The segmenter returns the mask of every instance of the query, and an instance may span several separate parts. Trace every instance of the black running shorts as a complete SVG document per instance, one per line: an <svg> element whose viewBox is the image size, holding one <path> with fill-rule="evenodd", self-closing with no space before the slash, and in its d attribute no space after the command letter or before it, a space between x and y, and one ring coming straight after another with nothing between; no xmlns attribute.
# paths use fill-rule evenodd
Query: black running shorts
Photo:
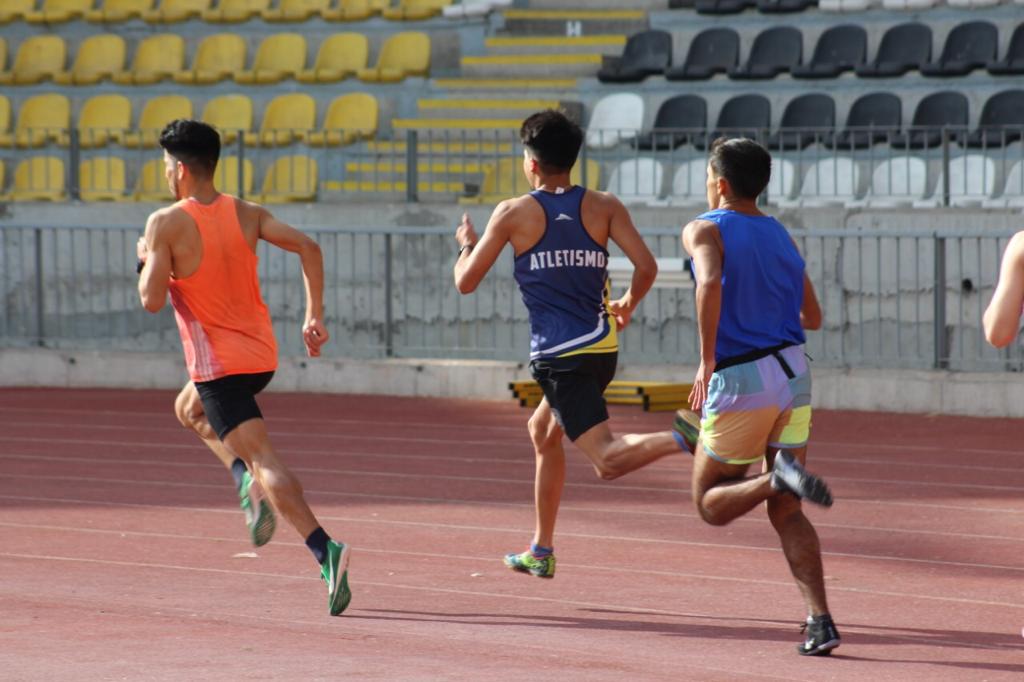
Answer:
<svg viewBox="0 0 1024 682"><path fill-rule="evenodd" d="M275 372L271 371L262 373L230 375L206 382L195 382L206 416L212 427L222 441L231 431L244 422L256 418L263 417L254 397L269 384Z"/></svg>
<svg viewBox="0 0 1024 682"><path fill-rule="evenodd" d="M534 378L540 386L557 420L570 440L574 441L591 428L607 420L608 414L603 392L614 376L617 364L617 352L607 353L589 353L560 358L541 359L532 361L530 367Z"/></svg>

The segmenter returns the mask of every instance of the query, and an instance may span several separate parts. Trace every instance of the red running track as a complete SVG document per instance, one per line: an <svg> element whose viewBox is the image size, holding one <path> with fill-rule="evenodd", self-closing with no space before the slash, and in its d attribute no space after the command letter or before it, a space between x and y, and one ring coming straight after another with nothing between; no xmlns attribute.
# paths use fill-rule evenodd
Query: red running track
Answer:
<svg viewBox="0 0 1024 682"><path fill-rule="evenodd" d="M804 612L775 537L761 510L722 529L700 523L689 496L690 459L680 454L612 483L598 480L579 453L570 451L568 482L557 535L558 576L549 582L510 572L499 561L503 553L525 547L532 530L532 452L525 434L527 411L506 403L368 397L267 394L262 401L276 447L304 482L309 500L328 531L353 545L353 604L342 618L329 618L317 568L299 538L288 527L258 552L249 545L228 472L172 418L169 392L5 389L0 394L0 674L3 680L340 680L676 680L1022 680L1024 674L1024 456L1019 445L1024 424L1008 420L817 412L809 461L832 485L837 502L831 510L808 509L822 539L831 606L845 641L830 659L807 659L794 653ZM617 431L665 429L668 417L617 407L612 424Z"/></svg>

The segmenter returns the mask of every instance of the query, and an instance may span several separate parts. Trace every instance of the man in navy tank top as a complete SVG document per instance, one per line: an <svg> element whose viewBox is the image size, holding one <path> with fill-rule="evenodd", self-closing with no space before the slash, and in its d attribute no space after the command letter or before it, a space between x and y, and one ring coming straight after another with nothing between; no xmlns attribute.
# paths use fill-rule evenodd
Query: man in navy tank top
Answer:
<svg viewBox="0 0 1024 682"><path fill-rule="evenodd" d="M583 139L581 128L561 113L550 109L526 118L519 133L524 147L523 170L534 192L498 203L484 232L479 238L466 215L455 233L460 252L453 272L457 289L464 294L474 291L508 243L515 249L514 274L529 314L531 333L530 367L545 396L528 423L537 459L535 486L536 528L531 547L526 552L509 554L503 559L509 568L543 578L554 577L553 533L565 476L564 434L587 455L600 478L611 480L684 448L693 451L697 436L696 415L678 414L672 431L616 437L610 432L603 392L615 373L617 358L617 332L627 327L633 311L654 282L658 267L621 202L610 194L576 187L569 178ZM609 239L631 260L635 272L624 296L611 301L607 267Z"/></svg>
<svg viewBox="0 0 1024 682"><path fill-rule="evenodd" d="M692 479L693 499L702 518L711 525L725 525L764 502L807 608L806 638L797 650L804 655L828 655L841 641L827 607L819 539L801 507L802 498L827 507L833 502L825 482L804 470L811 415L811 376L803 349L805 329L820 328L821 312L803 260L792 238L778 221L758 210L757 199L769 182L771 167L770 153L751 139L721 139L712 143L707 171L707 196L710 209L683 227L682 244L691 257L696 280L696 302L701 359L690 397L692 409L702 411L700 439L696 449ZM749 465L764 461L764 473L747 477Z"/></svg>

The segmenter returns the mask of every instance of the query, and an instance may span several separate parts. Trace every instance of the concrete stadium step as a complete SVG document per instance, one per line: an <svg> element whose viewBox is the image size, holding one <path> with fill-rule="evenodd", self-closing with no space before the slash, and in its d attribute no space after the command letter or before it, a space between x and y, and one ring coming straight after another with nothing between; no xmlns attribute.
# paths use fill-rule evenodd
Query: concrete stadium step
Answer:
<svg viewBox="0 0 1024 682"><path fill-rule="evenodd" d="M453 174L482 174L489 162L484 161L422 161L417 163L417 172L436 174L446 173ZM391 162L387 161L375 162L364 162L357 161L345 163L345 173L374 174L393 174L397 173L404 174L409 166L404 162Z"/></svg>
<svg viewBox="0 0 1024 682"><path fill-rule="evenodd" d="M648 28L649 24L648 14L645 10L627 9L510 9L503 12L507 34L530 35L557 35L566 36L617 33L631 34Z"/></svg>
<svg viewBox="0 0 1024 682"><path fill-rule="evenodd" d="M623 34L608 34L604 35L574 36L514 36L508 35L485 38L485 47L489 55L534 54L538 52L572 54L582 53L586 54L599 53L604 55L617 56L621 54L628 38Z"/></svg>
<svg viewBox="0 0 1024 682"><path fill-rule="evenodd" d="M534 111L562 106L558 99L492 98L431 98L417 100L418 114L423 118L481 118L494 115L525 116Z"/></svg>
<svg viewBox="0 0 1024 682"><path fill-rule="evenodd" d="M521 118L471 118L463 119L441 118L416 118L414 119L392 119L392 126L394 130L407 130L411 129L422 130L434 129L457 130L518 130L522 122Z"/></svg>
<svg viewBox="0 0 1024 682"><path fill-rule="evenodd" d="M492 153L511 153L513 149L513 143L477 142L434 142L420 139L417 143L418 153L445 154ZM406 142L381 141L367 142L367 150L382 154L391 154L404 153L408 150Z"/></svg>
<svg viewBox="0 0 1024 682"><path fill-rule="evenodd" d="M471 77L508 77L519 78L542 77L594 77L600 69L603 61L602 54L591 53L589 54L545 54L466 56L461 58L461 71L463 75Z"/></svg>
<svg viewBox="0 0 1024 682"><path fill-rule="evenodd" d="M408 186L406 182L401 181L344 180L346 181L330 181L323 183L323 190L330 191L376 193L404 193ZM440 182L424 182L417 183L417 191L421 193L454 194L463 194L465 190L465 184L461 182L448 181Z"/></svg>
<svg viewBox="0 0 1024 682"><path fill-rule="evenodd" d="M483 78L466 78L447 78L433 79L432 84L436 87L449 90L468 90L473 91L490 90L498 92L505 92L512 90L527 92L534 90L575 90L578 84L576 78L503 78L499 77Z"/></svg>

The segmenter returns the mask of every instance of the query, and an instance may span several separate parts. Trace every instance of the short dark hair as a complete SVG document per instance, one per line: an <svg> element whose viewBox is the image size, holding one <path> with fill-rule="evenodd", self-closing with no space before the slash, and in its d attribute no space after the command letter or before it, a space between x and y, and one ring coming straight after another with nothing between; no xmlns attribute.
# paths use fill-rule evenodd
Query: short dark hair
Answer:
<svg viewBox="0 0 1024 682"><path fill-rule="evenodd" d="M756 141L746 138L733 138L719 137L712 142L709 154L709 165L717 176L725 178L736 195L746 199L756 199L767 187L771 174L771 157L768 151Z"/></svg>
<svg viewBox="0 0 1024 682"><path fill-rule="evenodd" d="M580 127L563 113L552 108L533 114L524 120L520 130L520 138L522 143L538 161L542 171L549 174L569 171L575 163L583 140L583 133Z"/></svg>
<svg viewBox="0 0 1024 682"><path fill-rule="evenodd" d="M204 177L211 177L216 169L220 152L220 137L216 129L206 123L189 119L176 119L168 124L161 133L159 143L170 155L183 164L194 174Z"/></svg>

